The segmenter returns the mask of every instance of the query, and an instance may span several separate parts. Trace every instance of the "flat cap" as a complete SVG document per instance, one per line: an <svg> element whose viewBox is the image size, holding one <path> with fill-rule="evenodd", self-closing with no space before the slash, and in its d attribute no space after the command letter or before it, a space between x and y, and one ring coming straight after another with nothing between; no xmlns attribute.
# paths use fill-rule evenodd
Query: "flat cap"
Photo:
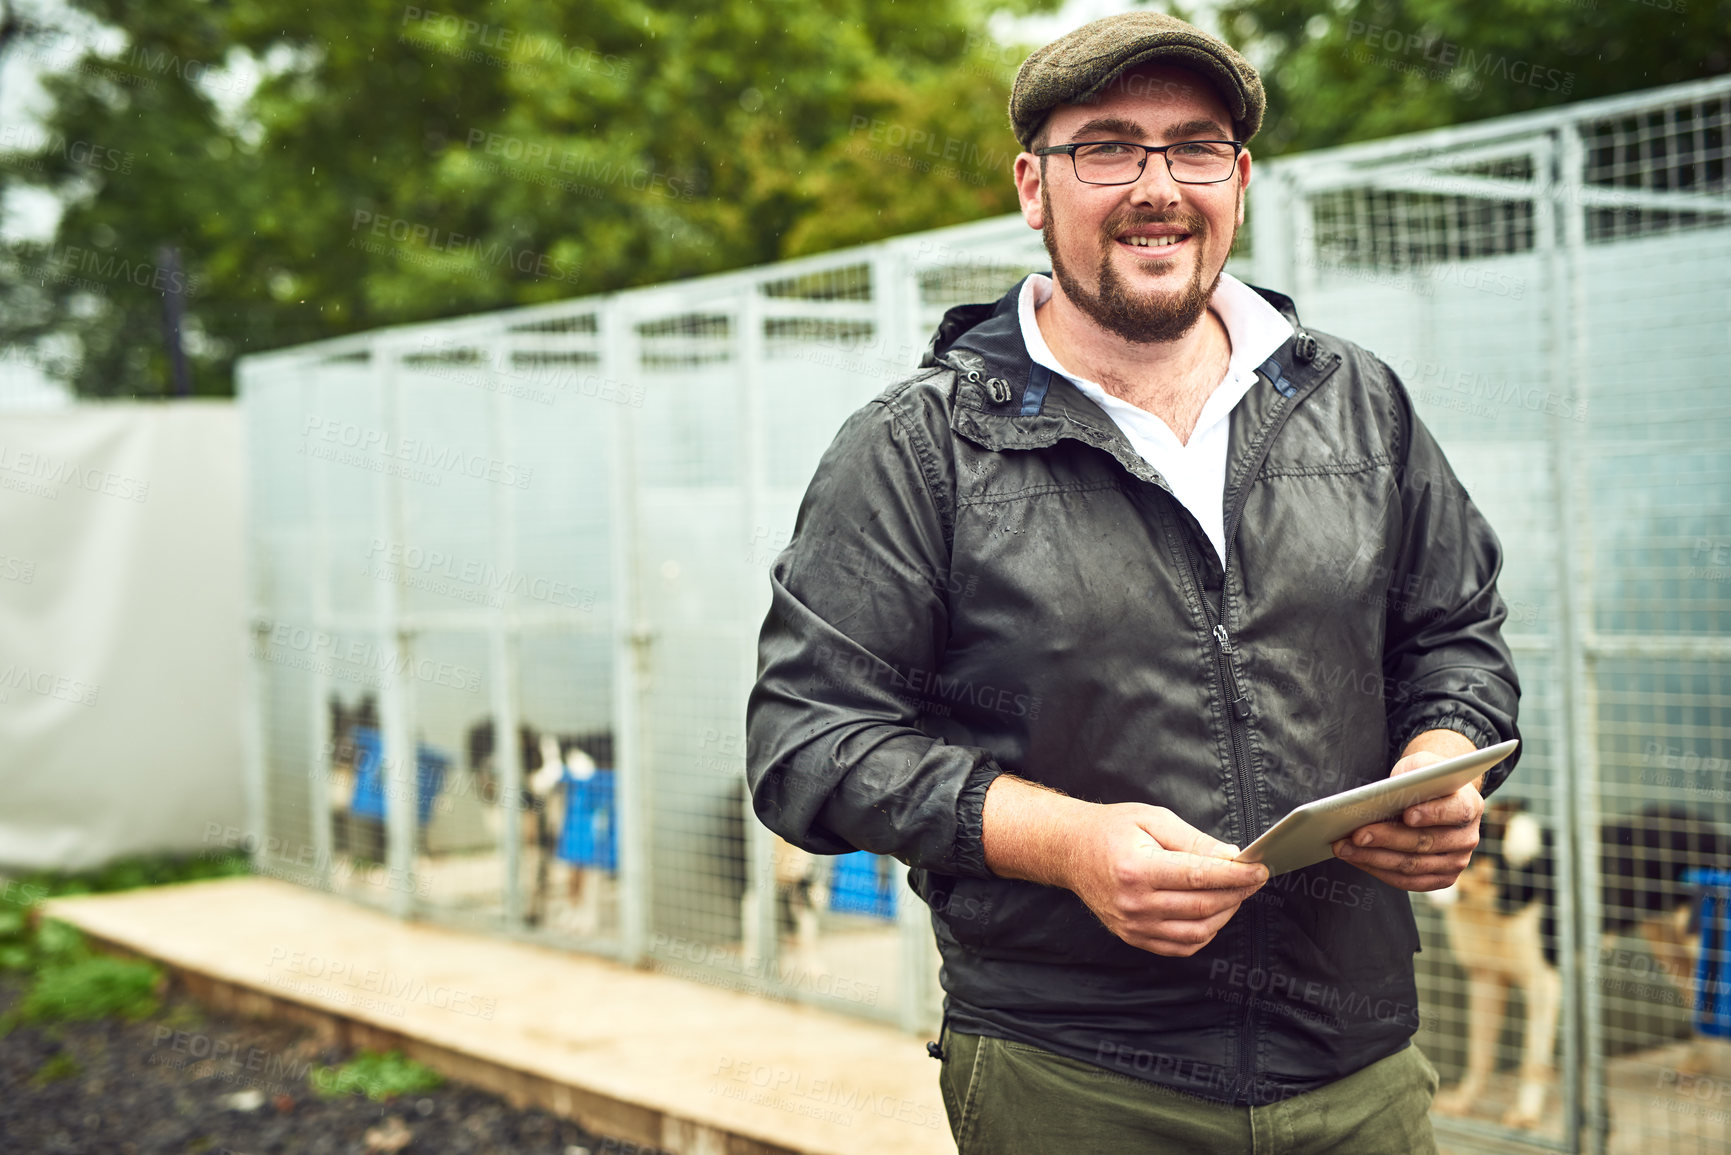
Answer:
<svg viewBox="0 0 1731 1155"><path fill-rule="evenodd" d="M1261 126L1265 108L1265 93L1257 70L1225 42L1186 22L1160 12L1137 10L1092 21L1035 51L1021 65L1012 88L1009 109L1013 132L1023 147L1027 149L1051 110L1064 103L1082 103L1096 96L1124 71L1156 61L1189 68L1208 78L1233 119L1238 139L1249 140Z"/></svg>

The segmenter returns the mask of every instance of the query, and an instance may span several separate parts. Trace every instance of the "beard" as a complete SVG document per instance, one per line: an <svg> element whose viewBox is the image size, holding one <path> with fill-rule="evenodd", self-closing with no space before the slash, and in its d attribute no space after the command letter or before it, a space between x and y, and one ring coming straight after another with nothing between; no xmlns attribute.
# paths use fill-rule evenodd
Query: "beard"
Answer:
<svg viewBox="0 0 1731 1155"><path fill-rule="evenodd" d="M1144 344L1175 341L1191 330L1206 310L1223 268L1204 286L1202 260L1198 256L1189 282L1181 290L1134 292L1119 274L1111 258L1117 234L1128 228L1150 224L1177 225L1191 234L1199 249L1207 234L1207 220L1196 212L1159 215L1132 212L1108 221L1102 233L1103 244L1097 269L1098 291L1091 291L1060 257L1049 194L1042 184L1043 241L1053 264L1054 278L1070 300L1101 327L1130 342Z"/></svg>

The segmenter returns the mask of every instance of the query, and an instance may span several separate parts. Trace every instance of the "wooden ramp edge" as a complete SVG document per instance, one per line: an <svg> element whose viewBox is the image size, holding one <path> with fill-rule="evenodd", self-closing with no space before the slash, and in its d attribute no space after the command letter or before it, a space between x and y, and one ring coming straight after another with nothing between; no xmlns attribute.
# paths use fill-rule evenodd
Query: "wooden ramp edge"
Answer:
<svg viewBox="0 0 1731 1155"><path fill-rule="evenodd" d="M98 895L56 898L45 903L46 916L72 924L104 948L161 962L195 999L225 1012L304 1023L347 1046L398 1050L453 1079L496 1093L516 1106L536 1106L574 1120L600 1135L684 1155L954 1155L937 1083L937 1067L918 1038L884 1026L623 966L603 959L401 921L333 896L265 878L236 878Z"/></svg>

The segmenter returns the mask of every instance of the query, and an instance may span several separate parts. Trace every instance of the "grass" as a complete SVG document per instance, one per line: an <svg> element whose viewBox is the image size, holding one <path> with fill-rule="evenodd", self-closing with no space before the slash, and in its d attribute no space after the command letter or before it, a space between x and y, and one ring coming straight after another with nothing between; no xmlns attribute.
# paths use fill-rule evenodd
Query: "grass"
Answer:
<svg viewBox="0 0 1731 1155"><path fill-rule="evenodd" d="M158 991L163 977L159 969L149 963L90 953L86 947L83 953L40 969L16 1012L19 1021L29 1023L56 1021L92 1021L114 1016L135 1021L153 1016L159 1007Z"/></svg>
<svg viewBox="0 0 1731 1155"><path fill-rule="evenodd" d="M45 898L63 895L99 893L249 873L249 864L242 854L188 858L163 857L123 859L93 871L74 874L38 873L0 881L0 971L21 974L29 985L16 1007L0 1019L0 1035L21 1023L94 1020L115 1016L134 1020L149 1017L159 1009L163 978L161 970L147 962L116 958L95 952L74 927L41 916L36 909Z"/></svg>
<svg viewBox="0 0 1731 1155"><path fill-rule="evenodd" d="M309 1074L309 1082L315 1092L325 1098L336 1098L359 1092L376 1101L383 1101L397 1096L435 1089L444 1082L437 1072L395 1051L384 1053L362 1051L347 1063L333 1067L316 1067Z"/></svg>
<svg viewBox="0 0 1731 1155"><path fill-rule="evenodd" d="M71 1056L64 1052L59 1052L45 1062L32 1078L32 1082L38 1086L44 1086L67 1079L75 1078L82 1073L82 1068Z"/></svg>

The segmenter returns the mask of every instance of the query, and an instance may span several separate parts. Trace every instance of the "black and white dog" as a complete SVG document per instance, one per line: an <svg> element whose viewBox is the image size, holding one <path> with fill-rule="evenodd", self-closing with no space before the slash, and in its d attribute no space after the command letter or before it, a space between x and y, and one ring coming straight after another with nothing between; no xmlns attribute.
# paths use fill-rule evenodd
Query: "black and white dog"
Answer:
<svg viewBox="0 0 1731 1155"><path fill-rule="evenodd" d="M382 862L385 856L385 834L382 822L352 813L352 804L357 781L360 756L354 737L355 728L367 728L377 731L380 724L375 696L368 694L361 697L353 709L346 707L339 695L332 693L328 701L330 726L327 754L328 771L327 804L330 818L334 853L365 861Z"/></svg>
<svg viewBox="0 0 1731 1155"><path fill-rule="evenodd" d="M518 835L532 853L531 899L525 920L532 926L549 925L580 935L592 935L599 930L602 889L611 883L613 872L562 860L557 853L559 840L565 828L571 783L592 779L600 763L612 766L612 735L605 733L560 736L541 732L524 723L519 728L519 758L523 776L519 802L522 827ZM479 798L488 805L489 826L496 844L503 833L503 812L501 806L494 723L487 718L471 727L467 735L469 767ZM557 915L550 909L555 892L564 895ZM562 885L555 885L554 876L563 875Z"/></svg>
<svg viewBox="0 0 1731 1155"><path fill-rule="evenodd" d="M1481 828L1481 843L1456 885L1429 895L1441 907L1452 953L1469 976L1467 1060L1462 1082L1437 1096L1438 1112L1467 1115L1483 1096L1495 1067L1495 1045L1502 1028L1509 987L1521 988L1526 1017L1517 1094L1502 1123L1528 1129L1538 1125L1549 1083L1563 990L1557 965L1556 860L1552 833L1516 802L1487 805ZM1686 1006L1693 1006L1693 978L1699 950L1693 893L1682 880L1689 869L1725 865L1731 839L1712 823L1679 808L1651 807L1601 827L1600 878L1604 937L1637 931L1645 940L1660 969L1680 988ZM1706 1053L1697 1039L1697 1056Z"/></svg>

